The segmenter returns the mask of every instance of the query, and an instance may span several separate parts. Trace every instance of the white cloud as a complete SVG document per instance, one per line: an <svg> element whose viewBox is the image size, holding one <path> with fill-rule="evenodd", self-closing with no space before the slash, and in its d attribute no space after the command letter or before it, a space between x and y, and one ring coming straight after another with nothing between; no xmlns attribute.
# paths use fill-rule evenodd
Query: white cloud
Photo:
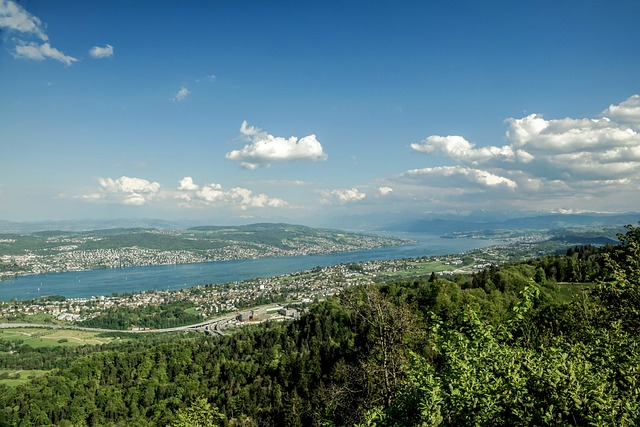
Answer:
<svg viewBox="0 0 640 427"><path fill-rule="evenodd" d="M180 180L178 190L189 191L195 191L199 190L199 186L195 184L194 183L192 178L190 177L185 177Z"/></svg>
<svg viewBox="0 0 640 427"><path fill-rule="evenodd" d="M634 95L619 104L610 106L597 117L585 118L546 119L542 114L531 114L521 118L506 119L505 145L478 146L461 136L453 135L444 136L432 135L410 146L413 150L430 155L433 161L438 157L448 159L456 165L445 165L407 171L399 176L395 182L402 194L410 194L424 199L424 192L440 200L451 200L457 195L476 194L485 198L507 200L515 205L535 202L541 205L562 202L564 206L593 203L599 197L606 197L609 204L618 194L620 206L628 206L628 201L622 199L629 189L640 187L640 96Z"/></svg>
<svg viewBox="0 0 640 427"><path fill-rule="evenodd" d="M517 186L516 182L508 178L502 177L485 170L475 169L467 167L451 166L443 166L409 170L402 175L404 177L424 182L427 186L442 187L465 187L471 184L477 187L487 187L515 189Z"/></svg>
<svg viewBox="0 0 640 427"><path fill-rule="evenodd" d="M514 161L518 156L525 161L532 159L528 153L514 151L511 146L495 147L491 146L487 147L475 148L475 144L470 143L464 138L460 136L429 136L420 143L415 143L410 145L411 148L420 152L441 154L457 160L472 164L477 164L482 163L490 159L494 159L498 158L504 161Z"/></svg>
<svg viewBox="0 0 640 427"><path fill-rule="evenodd" d="M245 210L252 208L278 208L288 206L287 202L281 199L269 197L264 194L255 194L250 190L238 187L235 187L225 191L220 184L214 183L204 185L201 187L195 184L191 177L184 177L180 182L175 197L184 200L182 206L186 207L207 206Z"/></svg>
<svg viewBox="0 0 640 427"><path fill-rule="evenodd" d="M328 204L343 204L362 200L366 198L366 193L362 192L356 188L349 189L323 190L319 191L322 198L322 202Z"/></svg>
<svg viewBox="0 0 640 427"><path fill-rule="evenodd" d="M34 16L12 0L0 0L0 30L4 29L35 36L43 41L48 41L48 37L45 32L41 21L38 17Z"/></svg>
<svg viewBox="0 0 640 427"><path fill-rule="evenodd" d="M206 184L201 186L196 184L191 177L183 177L175 189L164 188L158 183L139 178L123 176L117 179L107 178L98 178L100 189L96 192L80 196L80 198L88 202L94 202L103 201L125 205L136 206L145 205L153 201L180 201L179 206L185 208L210 207L224 209L233 209L243 211L250 209L267 208L278 208L287 207L288 203L281 199L268 196L264 194L256 194L248 189L237 187L226 190L219 184L214 183Z"/></svg>
<svg viewBox="0 0 640 427"><path fill-rule="evenodd" d="M393 192L393 188L385 186L382 186L377 189L377 195L380 196L385 196L389 195Z"/></svg>
<svg viewBox="0 0 640 427"><path fill-rule="evenodd" d="M634 95L618 105L611 105L597 118L580 118L546 119L540 114L532 114L519 119L512 118L507 120L508 128L505 134L506 145L478 147L461 136L429 136L419 143L411 144L411 148L422 153L445 156L459 166L443 166L405 172L403 177L428 177L444 186L464 185L460 178L472 183L487 186L505 185L510 188L518 188L520 196L524 198L533 194L543 198L545 194L554 195L562 188L562 194L596 193L600 187L610 191L617 186L619 191L627 190L623 187L631 185L637 187L640 182L640 135L637 128L640 123L640 96ZM435 176L451 178L440 182Z"/></svg>
<svg viewBox="0 0 640 427"><path fill-rule="evenodd" d="M51 46L47 35L45 31L45 26L39 18L31 14L15 2L11 0L0 0L0 32L17 33L10 39L15 45L13 56L17 58L36 60L52 59L60 62L68 66L78 61L76 58L65 54L61 51ZM38 39L38 41L28 40L34 38Z"/></svg>
<svg viewBox="0 0 640 427"><path fill-rule="evenodd" d="M51 47L49 43L44 43L39 45L36 43L20 43L15 47L14 57L19 58L35 60L54 59L68 66L79 60L75 58L67 55L55 48Z"/></svg>
<svg viewBox="0 0 640 427"><path fill-rule="evenodd" d="M175 101L182 101L186 99L191 92L185 87L183 85L173 97L172 99Z"/></svg>
<svg viewBox="0 0 640 427"><path fill-rule="evenodd" d="M114 55L114 50L112 45L108 44L104 47L94 46L89 51L90 56L97 59L110 57Z"/></svg>
<svg viewBox="0 0 640 427"><path fill-rule="evenodd" d="M83 196L87 200L106 200L115 202L126 205L133 205L137 206L145 204L156 197L160 190L160 184L156 182L151 182L145 179L123 176L117 179L105 178L97 178L101 188L100 192Z"/></svg>
<svg viewBox="0 0 640 427"><path fill-rule="evenodd" d="M542 115L535 114L519 119L508 119L509 127L506 137L513 147L523 148L533 155L540 154L544 155L551 154L579 152L596 152L619 146L632 146L638 143L638 134L633 130L607 118L587 119L574 119L568 118L556 120L545 120Z"/></svg>
<svg viewBox="0 0 640 427"><path fill-rule="evenodd" d="M610 105L607 109L602 112L602 116L612 119L620 123L629 125L638 129L640 126L640 95L634 95L618 105Z"/></svg>
<svg viewBox="0 0 640 427"><path fill-rule="evenodd" d="M246 121L243 121L240 128L241 138L252 143L246 145L240 150L234 150L226 154L227 159L241 162L242 167L249 169L255 169L259 167L267 167L273 162L307 160L313 161L326 160L327 156L315 135L309 135L299 139L296 137L285 138L272 136L258 128L248 125Z"/></svg>

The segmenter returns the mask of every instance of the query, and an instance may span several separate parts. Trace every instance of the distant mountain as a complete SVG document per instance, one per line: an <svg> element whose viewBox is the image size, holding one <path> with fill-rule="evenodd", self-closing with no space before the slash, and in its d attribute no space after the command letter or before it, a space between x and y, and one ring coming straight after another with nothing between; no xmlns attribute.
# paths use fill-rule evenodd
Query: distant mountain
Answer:
<svg viewBox="0 0 640 427"><path fill-rule="evenodd" d="M478 211L464 215L432 213L418 216L413 212L391 212L357 215L346 215L329 219L308 218L304 223L313 227L357 231L424 232L436 234L443 234L485 230L506 229L539 230L558 229L577 227L607 227L631 224L636 225L640 219L640 212L611 214L597 213L547 213L514 211L504 212ZM98 230L133 228L148 229L183 230L196 227L225 228L230 225L212 226L201 220L182 220L176 221L148 218L119 218L115 219L92 219L26 222L0 220L0 233L30 233L54 230L75 232ZM269 221L261 224L281 224L288 221Z"/></svg>
<svg viewBox="0 0 640 427"><path fill-rule="evenodd" d="M166 229L171 230L184 229L202 224L202 221L171 221L158 219L142 218L120 218L118 219L92 219L70 220L25 222L19 222L0 220L0 232L5 233L31 233L55 230L71 232L76 232L109 229L129 228L152 229Z"/></svg>
<svg viewBox="0 0 640 427"><path fill-rule="evenodd" d="M640 213L602 214L593 213L585 214L555 214L549 214L503 219L492 221L487 218L477 219L472 216L458 217L452 217L448 219L439 218L425 219L416 219L398 222L383 228L389 231L414 232L427 232L435 234L443 234L476 231L483 231L500 229L521 230L541 230L562 229L580 227L601 227L622 226L628 224L637 224L640 219Z"/></svg>

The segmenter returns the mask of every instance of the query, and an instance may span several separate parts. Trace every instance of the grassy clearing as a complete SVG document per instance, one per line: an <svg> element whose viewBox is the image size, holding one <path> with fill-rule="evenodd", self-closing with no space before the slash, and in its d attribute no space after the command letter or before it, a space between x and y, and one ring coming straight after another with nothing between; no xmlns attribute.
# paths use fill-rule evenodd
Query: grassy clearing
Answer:
<svg viewBox="0 0 640 427"><path fill-rule="evenodd" d="M0 329L0 339L9 340L22 340L24 341L33 337L40 333L48 332L48 329L36 328L8 328L6 329Z"/></svg>
<svg viewBox="0 0 640 427"><path fill-rule="evenodd" d="M22 370L0 369L0 383L7 386L12 387L24 384L30 381L34 378L39 377L50 371L40 370Z"/></svg>
<svg viewBox="0 0 640 427"><path fill-rule="evenodd" d="M113 337L100 336L103 334L97 332L63 329L29 328L13 328L11 329L0 329L0 339L7 340L22 340L24 344L28 345L35 348L58 346L69 346L71 347L83 345L92 345L105 344L113 341Z"/></svg>
<svg viewBox="0 0 640 427"><path fill-rule="evenodd" d="M9 316L3 319L2 322L7 323L24 323L43 324L64 325L68 325L70 322L60 321L54 316L50 314L40 313L34 314L20 314L13 316Z"/></svg>
<svg viewBox="0 0 640 427"><path fill-rule="evenodd" d="M428 276L433 272L451 271L458 267L439 261L416 261L408 264L407 268L394 272L386 273L389 277L400 278L415 277Z"/></svg>
<svg viewBox="0 0 640 427"><path fill-rule="evenodd" d="M557 286L558 294L562 301L567 302L572 301L573 297L594 287L594 283L562 283L562 282L555 285Z"/></svg>

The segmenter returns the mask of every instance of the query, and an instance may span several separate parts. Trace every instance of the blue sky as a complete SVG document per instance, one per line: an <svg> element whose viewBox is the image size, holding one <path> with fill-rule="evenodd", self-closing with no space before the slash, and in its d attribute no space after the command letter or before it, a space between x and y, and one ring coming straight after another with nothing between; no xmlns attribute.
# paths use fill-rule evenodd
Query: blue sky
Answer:
<svg viewBox="0 0 640 427"><path fill-rule="evenodd" d="M286 220L310 224L343 214L410 213L467 213L479 209L505 211L639 211L640 175L640 2L634 1L357 1L90 1L0 0L0 219L17 220L147 217L225 223Z"/></svg>

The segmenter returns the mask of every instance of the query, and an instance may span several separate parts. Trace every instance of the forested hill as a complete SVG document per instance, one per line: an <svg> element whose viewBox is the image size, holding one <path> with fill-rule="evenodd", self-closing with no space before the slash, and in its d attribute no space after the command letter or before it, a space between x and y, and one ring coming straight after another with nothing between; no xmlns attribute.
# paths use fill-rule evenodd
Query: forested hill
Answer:
<svg viewBox="0 0 640 427"><path fill-rule="evenodd" d="M105 268L168 264L175 264L296 255L309 255L355 251L408 243L403 239L286 224L262 224L227 226L197 227L184 230L176 230L137 228L123 228L79 232L59 231L44 231L27 234L0 233L0 279L17 275Z"/></svg>
<svg viewBox="0 0 640 427"><path fill-rule="evenodd" d="M85 349L41 360L60 368L25 385L0 390L0 426L29 425L196 426L366 426L552 426L639 426L640 420L640 228L629 227L617 246L573 248L566 255L541 258L521 263L489 268L471 277L435 277L349 288L338 296L315 305L297 322L243 328L230 337L213 337L186 335L168 338L148 336L134 343L112 344L97 351ZM0 354L1 367L19 368L29 360L17 346Z"/></svg>

